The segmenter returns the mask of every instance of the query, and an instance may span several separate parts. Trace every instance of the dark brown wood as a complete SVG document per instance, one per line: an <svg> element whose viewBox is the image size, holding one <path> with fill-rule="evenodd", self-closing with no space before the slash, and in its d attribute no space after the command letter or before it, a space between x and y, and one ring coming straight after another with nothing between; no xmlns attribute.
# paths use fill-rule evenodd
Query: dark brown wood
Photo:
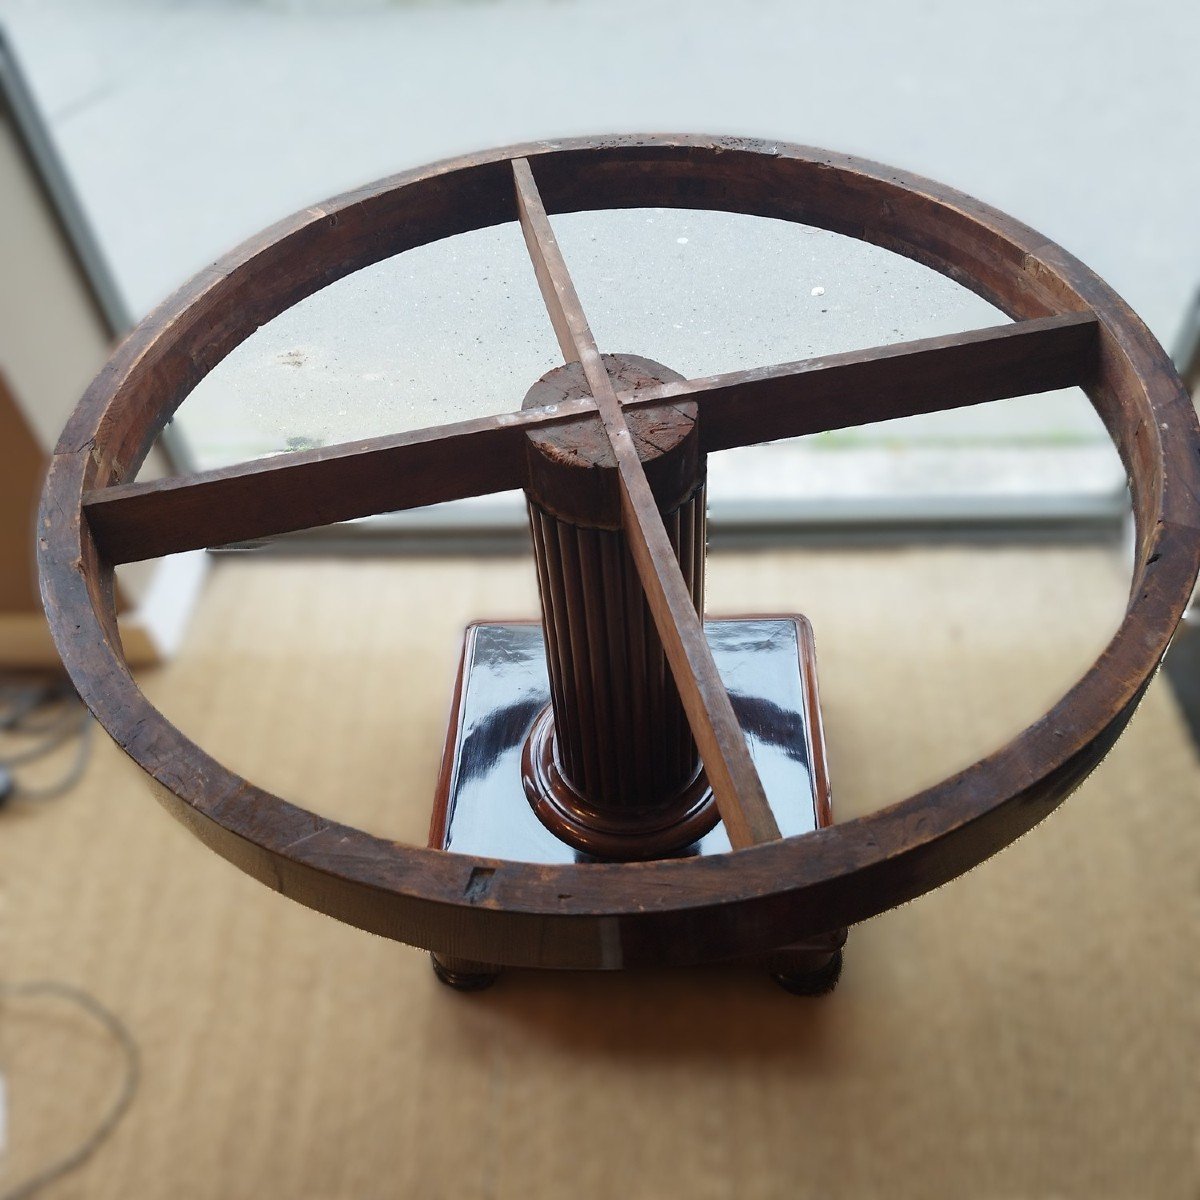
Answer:
<svg viewBox="0 0 1200 1200"><path fill-rule="evenodd" d="M549 222L527 160L516 158L513 167L521 225L534 262L536 275L555 330L569 342L568 361L580 362L616 461L623 530L711 787L732 845L737 849L781 836L705 638L701 616L697 613L620 404L596 344Z"/></svg>
<svg viewBox="0 0 1200 1200"><path fill-rule="evenodd" d="M833 806L827 754L824 739L814 635L808 620L797 623L797 638L800 660L801 677L806 681L805 695L806 713L805 727L809 738L807 749L808 760L812 765L814 803L818 828L825 828L833 824Z"/></svg>
<svg viewBox="0 0 1200 1200"><path fill-rule="evenodd" d="M583 368L593 397L601 404L597 389L606 396L612 390L589 324L564 261L527 159L520 157L512 161L516 203L521 227L547 311L566 363L579 362Z"/></svg>
<svg viewBox="0 0 1200 1200"><path fill-rule="evenodd" d="M96 489L83 499L87 520L106 560L117 564L280 534L346 520L522 487L525 480L525 435L530 431L585 421L595 404L585 399L562 405L554 415L536 409L278 456L206 472Z"/></svg>
<svg viewBox="0 0 1200 1200"><path fill-rule="evenodd" d="M630 532L629 547L723 821L735 850L779 838L779 831L723 684L715 667L689 590L678 569L669 538L655 507L645 476L631 470L623 445L617 444L626 527Z"/></svg>
<svg viewBox="0 0 1200 1200"><path fill-rule="evenodd" d="M773 949L783 933L797 940L872 916L958 876L1031 828L1079 785L1119 736L1164 654L1194 585L1200 554L1200 430L1190 401L1164 352L1133 312L1087 268L1041 235L955 190L882 166L810 148L725 137L655 135L609 137L523 145L408 172L305 211L252 240L181 289L126 339L74 412L54 454L39 516L39 559L44 603L64 664L98 721L151 780L163 804L213 849L276 890L352 924L457 958L527 966L600 967L709 961ZM133 477L156 433L198 380L258 326L331 281L394 253L463 231L517 219L510 163L517 157L531 162L550 213L601 207L711 208L803 221L893 249L969 286L1018 321L1091 310L1097 321L1096 358L1084 386L1113 438L1128 472L1137 534L1129 609L1103 655L1049 711L1006 745L952 777L886 808L804 837L765 842L721 858L573 867L513 862L396 844L305 811L231 772L173 728L139 691L123 660L115 625L111 563L98 553L84 510L84 496Z"/></svg>
<svg viewBox="0 0 1200 1200"><path fill-rule="evenodd" d="M653 620L640 587L624 532L563 521L542 509L531 494L529 508L538 572L554 718L537 724L530 738L524 773L529 798L541 818L568 843L594 856L620 859L657 858L691 844L717 820L705 779L700 775L697 750ZM676 557L691 559L692 545L684 546L679 530L704 527L704 493L699 479L691 496L669 515ZM701 581L688 579L693 604L700 602ZM569 556L545 551L564 542L572 547Z"/></svg>
<svg viewBox="0 0 1200 1200"><path fill-rule="evenodd" d="M543 508L572 523L613 530L622 529L620 493L615 456L607 433L599 419L536 426L528 435L527 478L525 486ZM638 407L627 413L627 427L660 511L674 511L692 494L704 471L696 429L696 405L684 400ZM587 379L578 361L547 372L527 393L522 409L536 408L557 411L560 405L589 396ZM639 355L602 355L603 365L619 395L638 396L663 379L683 382L682 376Z"/></svg>
<svg viewBox="0 0 1200 1200"><path fill-rule="evenodd" d="M972 331L664 385L621 397L624 410L631 415L641 407L688 400L699 405L703 449L707 452L960 407L1083 384L1093 376L1098 350L1098 324L1092 312L1078 312Z"/></svg>
<svg viewBox="0 0 1200 1200"><path fill-rule="evenodd" d="M439 981L458 991L471 992L483 990L491 986L500 974L499 968L491 964L451 957L437 952L431 952L431 961L434 972ZM768 964L768 971L773 968Z"/></svg>
<svg viewBox="0 0 1200 1200"><path fill-rule="evenodd" d="M542 428L528 435L529 471L526 488L543 617L553 716L536 724L526 758L525 783L536 812L567 842L592 855L625 859L657 857L691 844L716 818L686 716L632 562L622 524L615 455L607 435L597 420L582 428L576 425ZM659 508L678 530L673 542L698 612L702 601L702 574L694 579L693 544L684 545L678 531L704 527L703 460L699 454L694 405L682 403L640 409L629 421L631 436ZM586 395L587 382L578 361L549 372L527 394L524 407L553 408ZM602 356L613 387L630 394L682 376L637 355ZM564 540L570 545L569 559L558 549Z"/></svg>
<svg viewBox="0 0 1200 1200"><path fill-rule="evenodd" d="M583 416L595 412L595 403L581 388L551 415L527 411L281 456L203 473L99 489L84 498L89 520L107 558L116 563L264 537L368 515L520 487L525 479L518 452L520 430L554 432L564 446L578 442ZM705 452L1050 390L1085 382L1094 370L1098 344L1096 316L1083 312L653 387L617 388L617 396L637 442L642 411L689 399L703 406L702 445ZM456 471L458 455L477 467L464 481ZM656 494L667 485L651 477Z"/></svg>

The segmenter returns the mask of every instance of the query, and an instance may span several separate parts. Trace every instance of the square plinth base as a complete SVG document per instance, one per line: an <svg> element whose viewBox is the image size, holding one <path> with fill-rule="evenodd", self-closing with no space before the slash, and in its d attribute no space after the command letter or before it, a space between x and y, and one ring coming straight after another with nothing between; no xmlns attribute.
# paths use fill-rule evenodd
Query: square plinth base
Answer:
<svg viewBox="0 0 1200 1200"><path fill-rule="evenodd" d="M522 784L521 755L535 717L550 701L542 628L536 622L478 623L467 628L431 828L430 845L455 852L550 864L591 861L589 856L559 840L535 815ZM830 825L832 816L821 728L812 637L808 621L799 616L709 619L704 626L715 661L745 735L775 818L785 838ZM682 854L720 854L731 848L721 824Z"/></svg>
<svg viewBox="0 0 1200 1200"><path fill-rule="evenodd" d="M545 864L587 863L590 856L562 842L537 817L524 791L521 767L522 751L536 716L551 702L542 630L537 622L476 623L467 628L431 825L430 846L455 852ZM707 619L705 629L716 664L728 692L782 835L788 837L823 828L833 821L825 761L811 627L802 615ZM836 977L845 930L786 947L760 961L786 986L798 991L826 991ZM457 963L434 954L435 967L444 981L467 989L491 981L486 965ZM679 856L720 854L731 850L723 825L719 824ZM823 982L823 986L807 987L809 978Z"/></svg>

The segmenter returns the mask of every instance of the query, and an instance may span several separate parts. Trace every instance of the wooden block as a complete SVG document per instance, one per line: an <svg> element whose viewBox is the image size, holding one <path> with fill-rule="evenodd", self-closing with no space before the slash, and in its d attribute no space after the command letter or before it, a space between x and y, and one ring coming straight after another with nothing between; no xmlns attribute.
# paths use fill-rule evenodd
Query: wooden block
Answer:
<svg viewBox="0 0 1200 1200"><path fill-rule="evenodd" d="M0 614L41 614L34 556L34 525L39 494L48 459L16 404L4 374L0 370Z"/></svg>

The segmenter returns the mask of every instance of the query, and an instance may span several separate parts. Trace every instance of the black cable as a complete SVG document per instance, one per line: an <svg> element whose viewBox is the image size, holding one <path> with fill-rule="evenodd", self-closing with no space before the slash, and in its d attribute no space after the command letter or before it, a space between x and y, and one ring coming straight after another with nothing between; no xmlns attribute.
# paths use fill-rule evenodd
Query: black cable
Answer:
<svg viewBox="0 0 1200 1200"><path fill-rule="evenodd" d="M81 1166L108 1138L132 1103L140 1082L140 1049L127 1025L90 993L73 985L50 979L18 983L0 983L0 995L9 997L50 996L66 1000L78 1006L103 1026L121 1048L125 1059L125 1071L120 1089L92 1132L72 1150L11 1189L0 1194L0 1200L27 1200L47 1185Z"/></svg>
<svg viewBox="0 0 1200 1200"><path fill-rule="evenodd" d="M47 732L56 726L78 707L78 698L72 689L61 692L46 693L7 723L0 721L0 730L16 736L35 736ZM45 712L45 719L39 719L39 714Z"/></svg>
<svg viewBox="0 0 1200 1200"><path fill-rule="evenodd" d="M49 685L44 683L32 685L27 683L21 684L9 683L0 685L0 712L0 729L10 729L20 724L29 713L43 704L53 694Z"/></svg>
<svg viewBox="0 0 1200 1200"><path fill-rule="evenodd" d="M94 727L90 716L69 684L36 680L0 681L0 730L5 736L37 740L17 751L0 757L0 808L10 798L45 800L60 796L75 786L86 770ZM8 1191L0 1193L0 1200L27 1200L49 1184L82 1165L108 1137L129 1107L137 1090L140 1076L140 1056L138 1046L127 1026L91 994L71 984L46 980L17 983L0 983L0 997L50 996L64 999L81 1008L108 1031L124 1052L126 1067L120 1090L92 1132L71 1151ZM37 787L17 783L12 768L40 760L74 738L78 745L70 769L52 785Z"/></svg>
<svg viewBox="0 0 1200 1200"><path fill-rule="evenodd" d="M59 746L81 733L88 720L88 715L85 709L83 712L69 713L66 719L61 719L41 735L42 740L34 746L21 751L0 757L0 761L9 768L35 761L49 754Z"/></svg>
<svg viewBox="0 0 1200 1200"><path fill-rule="evenodd" d="M76 755L70 768L61 778L52 784L38 787L22 784L15 789L14 794L19 799L42 801L58 798L74 788L85 774L90 754L94 725L89 714L85 711L78 727Z"/></svg>
<svg viewBox="0 0 1200 1200"><path fill-rule="evenodd" d="M11 798L43 801L61 796L75 786L85 773L91 745L92 723L90 716L69 684L63 681L22 680L0 680L0 730L7 739L34 740L18 749L0 753L0 808ZM38 761L73 739L77 740L77 750L70 767L60 779L47 786L30 786L17 780L14 768Z"/></svg>

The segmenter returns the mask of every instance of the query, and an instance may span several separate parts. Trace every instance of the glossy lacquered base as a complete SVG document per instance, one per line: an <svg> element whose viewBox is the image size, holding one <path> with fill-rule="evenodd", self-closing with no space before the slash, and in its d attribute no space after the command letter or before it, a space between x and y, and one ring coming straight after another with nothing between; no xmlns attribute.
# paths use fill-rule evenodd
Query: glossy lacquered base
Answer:
<svg viewBox="0 0 1200 1200"><path fill-rule="evenodd" d="M550 692L541 624L534 622L476 623L467 628L431 825L430 846L450 851L537 863L590 863L604 860L560 839L539 813L538 794L528 778L531 753L544 755ZM708 619L704 630L783 837L795 836L830 825L832 813L821 726L812 635L806 618L791 615ZM830 990L838 978L845 930L785 946L757 961L788 990L810 995ZM476 990L493 981L501 963L462 962L448 954L434 952L434 967L441 981L464 990ZM694 841L670 853L679 857L728 853L730 845L722 825L705 822ZM696 795L706 791L701 774Z"/></svg>

